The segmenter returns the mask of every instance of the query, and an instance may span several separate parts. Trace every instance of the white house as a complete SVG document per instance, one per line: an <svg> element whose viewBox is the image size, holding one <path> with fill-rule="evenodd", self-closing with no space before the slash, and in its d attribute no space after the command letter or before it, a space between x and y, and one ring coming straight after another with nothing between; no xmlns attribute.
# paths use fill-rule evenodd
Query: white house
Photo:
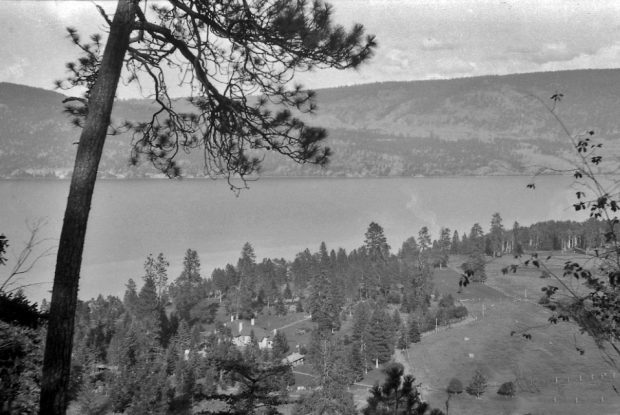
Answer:
<svg viewBox="0 0 620 415"><path fill-rule="evenodd" d="M250 322L239 320L237 324L231 324L232 340L233 344L239 347L244 347L251 343L251 333L253 332L255 337L257 340L260 349L268 349L272 348L272 341L268 331L260 327L255 325L255 320L251 318Z"/></svg>

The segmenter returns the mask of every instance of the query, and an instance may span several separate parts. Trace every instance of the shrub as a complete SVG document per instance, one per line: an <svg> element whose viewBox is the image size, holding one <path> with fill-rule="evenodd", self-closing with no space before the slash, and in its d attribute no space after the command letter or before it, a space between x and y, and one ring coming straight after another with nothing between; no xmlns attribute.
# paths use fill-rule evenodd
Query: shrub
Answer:
<svg viewBox="0 0 620 415"><path fill-rule="evenodd" d="M463 386L462 382L458 379L456 378L452 378L449 383L447 388L447 392L451 394L459 394L463 392Z"/></svg>
<svg viewBox="0 0 620 415"><path fill-rule="evenodd" d="M451 310L446 308L440 307L437 311L435 315L435 319L436 318L439 325L443 325L448 323L448 322L451 318ZM431 326L432 328L430 329L434 329L435 322L433 321Z"/></svg>
<svg viewBox="0 0 620 415"><path fill-rule="evenodd" d="M453 307L455 303L454 299L451 294L447 294L442 296L439 302L439 307L444 308L449 308Z"/></svg>
<svg viewBox="0 0 620 415"><path fill-rule="evenodd" d="M387 298L387 302L391 304L400 304L401 302L401 295L398 293L393 291L389 293Z"/></svg>
<svg viewBox="0 0 620 415"><path fill-rule="evenodd" d="M461 305L454 308L452 313L453 317L454 318L458 319L466 317L468 315L468 311L466 307Z"/></svg>
<svg viewBox="0 0 620 415"><path fill-rule="evenodd" d="M510 381L511 382L506 382L501 385L497 392L499 395L513 397L516 393L516 388L514 383Z"/></svg>

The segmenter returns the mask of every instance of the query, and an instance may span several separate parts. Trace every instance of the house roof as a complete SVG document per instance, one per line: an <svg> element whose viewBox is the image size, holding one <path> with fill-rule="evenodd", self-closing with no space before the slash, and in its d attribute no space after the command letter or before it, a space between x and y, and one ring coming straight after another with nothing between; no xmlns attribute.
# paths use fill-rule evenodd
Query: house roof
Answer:
<svg viewBox="0 0 620 415"><path fill-rule="evenodd" d="M304 358L304 355L301 354L297 352L293 352L282 360L283 363L292 363L299 360Z"/></svg>
<svg viewBox="0 0 620 415"><path fill-rule="evenodd" d="M242 320L237 320L231 323L231 332L233 337L244 336L250 336L251 332L253 331L256 338L259 340L266 337L268 338L270 333L265 329L256 325L252 326L250 321ZM239 323L242 323L242 331L239 330Z"/></svg>

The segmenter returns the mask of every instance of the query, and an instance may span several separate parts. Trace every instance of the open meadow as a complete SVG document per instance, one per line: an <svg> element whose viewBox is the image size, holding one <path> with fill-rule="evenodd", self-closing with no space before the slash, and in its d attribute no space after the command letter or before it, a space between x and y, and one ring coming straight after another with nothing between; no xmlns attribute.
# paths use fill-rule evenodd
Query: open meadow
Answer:
<svg viewBox="0 0 620 415"><path fill-rule="evenodd" d="M500 269L514 262L514 258L507 256L493 260L487 267L488 280L486 284L471 284L458 294L458 263L453 263L454 268L435 271L435 286L442 293L450 292L467 307L473 319L466 324L452 326L424 336L421 342L413 345L405 352L397 352L397 358L404 363L422 385L423 396L434 406L444 410L447 397L446 388L451 378L457 377L466 387L477 368L488 378L488 388L480 400L465 393L452 397L449 402L449 413L462 415L487 414L602 414L617 415L620 411L620 397L611 385L620 386L620 375L605 362L605 357L590 338L581 334L576 326L567 323L555 325L548 324L549 311L536 303L541 294L540 288L551 280L540 278L541 270L519 267L516 273L502 274ZM496 393L501 384L512 380L517 386L517 395L513 398L504 398ZM529 340L517 335L511 337L511 331L521 331L529 328L533 339ZM553 262L553 267L561 266L565 258Z"/></svg>

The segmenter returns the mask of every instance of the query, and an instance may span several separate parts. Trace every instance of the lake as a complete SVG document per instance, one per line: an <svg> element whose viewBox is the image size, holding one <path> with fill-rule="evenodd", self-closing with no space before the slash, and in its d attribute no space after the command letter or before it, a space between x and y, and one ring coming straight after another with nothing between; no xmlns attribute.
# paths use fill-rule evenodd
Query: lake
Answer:
<svg viewBox="0 0 620 415"><path fill-rule="evenodd" d="M493 212L500 212L506 228L511 228L515 220L524 225L551 219L584 219L571 210L574 197L569 178L557 176L537 177L535 190L525 189L531 178L523 176L494 177L388 178L340 179L336 178L265 178L249 183L250 189L242 191L237 198L223 180L102 180L97 182L87 235L79 298L87 299L99 293L122 295L127 278L140 280L146 255L163 252L171 264L169 277L172 281L180 272L183 255L188 247L197 250L201 259L203 276L209 276L213 268L236 262L243 244L248 240L254 246L258 259L269 257L293 258L296 253L306 248L316 251L323 240L329 249L341 247L350 250L363 244L365 231L372 220L383 226L389 243L395 252L406 238L415 235L422 226L428 226L435 238L441 226L466 233L478 221L487 232ZM0 197L2 208L0 231L10 239L12 252L19 250L27 236L26 221L45 217L47 221L42 236L57 239L60 233L69 182L48 180L0 181ZM51 288L55 258L43 259L24 279L24 283L49 282L27 290L33 299L41 300ZM8 271L10 264L2 270L3 277Z"/></svg>

